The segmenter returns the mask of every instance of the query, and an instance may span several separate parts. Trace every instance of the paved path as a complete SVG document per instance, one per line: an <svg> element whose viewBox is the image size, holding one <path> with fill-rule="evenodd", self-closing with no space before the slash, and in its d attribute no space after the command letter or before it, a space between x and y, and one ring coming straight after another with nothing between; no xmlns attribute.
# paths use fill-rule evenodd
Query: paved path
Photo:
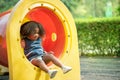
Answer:
<svg viewBox="0 0 120 80"><path fill-rule="evenodd" d="M88 57L80 57L81 67L81 80L120 80L120 58L115 58L97 57L92 58ZM8 80L8 76L0 76L0 80Z"/></svg>
<svg viewBox="0 0 120 80"><path fill-rule="evenodd" d="M120 58L116 58L104 57L93 57L95 58L87 57L80 57L80 59L81 65L80 63L81 67L81 77L82 79L80 80L120 80Z"/></svg>

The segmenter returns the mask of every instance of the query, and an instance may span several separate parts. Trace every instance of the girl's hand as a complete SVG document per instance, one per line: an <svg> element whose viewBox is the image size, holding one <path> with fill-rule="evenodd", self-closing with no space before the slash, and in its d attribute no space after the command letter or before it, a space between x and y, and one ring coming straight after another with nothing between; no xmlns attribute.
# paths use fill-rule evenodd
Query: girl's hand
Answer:
<svg viewBox="0 0 120 80"><path fill-rule="evenodd" d="M51 51L47 53L51 54L55 54L54 53L53 51Z"/></svg>
<svg viewBox="0 0 120 80"><path fill-rule="evenodd" d="M54 54L54 52L53 51L49 51L49 52L44 51L44 53Z"/></svg>

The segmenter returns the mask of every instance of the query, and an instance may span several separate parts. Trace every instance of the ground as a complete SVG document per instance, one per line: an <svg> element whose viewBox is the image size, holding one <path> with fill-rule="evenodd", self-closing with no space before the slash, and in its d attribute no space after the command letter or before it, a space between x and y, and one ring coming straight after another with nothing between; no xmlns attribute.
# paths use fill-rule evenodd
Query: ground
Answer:
<svg viewBox="0 0 120 80"><path fill-rule="evenodd" d="M80 62L81 68L81 80L120 80L120 58L108 57L80 57L80 60L81 64Z"/></svg>
<svg viewBox="0 0 120 80"><path fill-rule="evenodd" d="M120 80L120 58L108 57L80 57L81 74L81 80ZM0 80L8 80L8 76L6 75L4 76L0 76Z"/></svg>

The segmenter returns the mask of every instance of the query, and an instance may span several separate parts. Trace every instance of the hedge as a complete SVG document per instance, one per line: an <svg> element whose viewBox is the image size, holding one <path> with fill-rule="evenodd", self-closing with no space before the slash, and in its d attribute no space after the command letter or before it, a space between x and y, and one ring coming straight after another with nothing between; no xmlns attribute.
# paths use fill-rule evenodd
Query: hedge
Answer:
<svg viewBox="0 0 120 80"><path fill-rule="evenodd" d="M81 55L96 56L120 56L120 17L115 17L113 18L103 18L87 19L75 19L76 26L77 28L78 40L79 50L81 54Z"/></svg>

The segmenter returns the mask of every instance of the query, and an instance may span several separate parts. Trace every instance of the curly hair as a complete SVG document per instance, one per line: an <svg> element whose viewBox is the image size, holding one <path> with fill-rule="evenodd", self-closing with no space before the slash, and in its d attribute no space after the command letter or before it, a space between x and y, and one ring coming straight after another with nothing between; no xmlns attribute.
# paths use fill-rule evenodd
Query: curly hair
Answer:
<svg viewBox="0 0 120 80"><path fill-rule="evenodd" d="M25 23L21 26L20 33L22 37L26 37L30 35L35 33L35 28L39 28L39 35L42 36L45 34L45 31L43 27L40 23L34 21L30 21Z"/></svg>

